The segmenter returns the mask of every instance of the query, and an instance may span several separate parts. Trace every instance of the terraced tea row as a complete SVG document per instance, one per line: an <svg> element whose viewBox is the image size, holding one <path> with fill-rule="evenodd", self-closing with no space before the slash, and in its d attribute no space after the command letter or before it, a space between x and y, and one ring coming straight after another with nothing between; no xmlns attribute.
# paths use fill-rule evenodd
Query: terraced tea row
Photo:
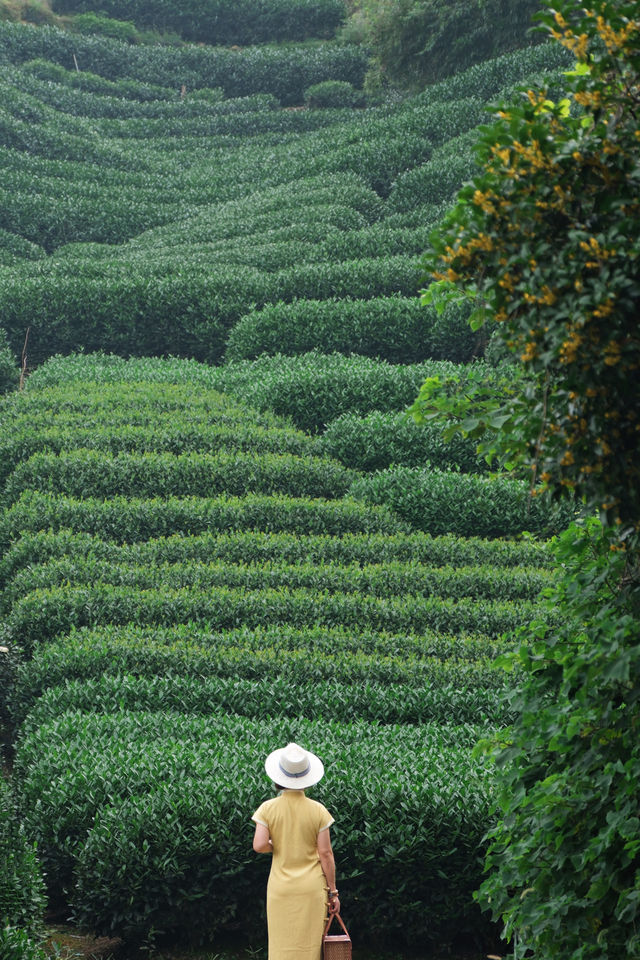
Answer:
<svg viewBox="0 0 640 960"><path fill-rule="evenodd" d="M477 929L479 918L470 902L480 869L478 853L488 809L490 780L469 751L479 732L476 727L423 724L372 729L371 724L279 718L259 721L216 713L203 717L159 712L121 711L101 715L75 710L40 723L36 709L22 737L16 765L28 826L40 839L50 877L57 886L74 880L72 898L75 917L103 931L117 931L135 939L148 930L214 932L230 912L251 931L259 921L252 906L263 892L264 870L251 854L247 838L246 811L254 808L265 793L260 761L272 743L287 738L314 744L334 773L329 793L320 787L314 795L340 812L340 859L345 865L340 887L349 901L353 929L380 934L391 929L402 943L429 943L446 934L446 925L455 921L459 930ZM432 904L434 919L420 909L405 913L402 904ZM372 912L369 905L376 896L384 901L384 910Z"/></svg>
<svg viewBox="0 0 640 960"><path fill-rule="evenodd" d="M307 437L270 413L258 414L222 396L209 384L223 373L188 363L86 358L54 361L31 379L25 392L3 403L6 508L0 521L0 571L4 608L0 639L7 648L8 717L17 732L15 779L27 828L39 843L53 895L64 889L76 919L96 929L140 939L159 926L173 933L215 932L211 916L242 918L264 881L238 824L262 789L257 759L276 735L312 744L338 772L329 805L341 808L337 841L355 930L375 927L366 899L374 888L386 903L379 929L402 931L408 946L441 937L455 919L460 929L479 929L469 895L479 878L482 837L488 825L488 784L480 761L472 758L470 745L481 733L509 722L508 679L492 662L508 644L503 634L542 614L536 596L549 581L546 548L538 542L496 542L416 533L385 506L371 506L346 496L359 474L322 455L322 439ZM395 892L396 873L409 871L413 907L409 921ZM257 775L232 792L224 779L243 759ZM184 799L191 783L198 783L198 801ZM240 385L257 364L235 370ZM110 383L87 382L89 368ZM438 923L422 920L437 905ZM389 817L402 801L403 818ZM346 865L365 864L361 874Z"/></svg>
<svg viewBox="0 0 640 960"><path fill-rule="evenodd" d="M284 342L292 352L332 348L405 361L437 356L466 361L485 348L464 325L464 310L454 308L443 318L396 304L390 324L388 298L414 298L420 281L415 257L427 242L428 228L442 218L457 188L475 167L471 132L485 117L485 99L500 92L499 71L474 72L474 85L452 97L446 85L424 96L359 111L326 109L282 110L277 103L303 102L304 86L331 75L361 84L366 54L349 44L265 50L139 49L105 40L73 38L58 31L33 31L7 25L0 29L0 46L13 66L0 72L2 159L6 177L1 188L0 307L13 349L20 350L29 325L32 364L55 352L102 349L137 355L172 353L218 363L225 356L256 356ZM513 59L506 58L503 86L535 71L561 68L549 52L523 52L520 75ZM72 66L72 53L91 72L81 77L59 65ZM219 100L249 93L249 99Z"/></svg>

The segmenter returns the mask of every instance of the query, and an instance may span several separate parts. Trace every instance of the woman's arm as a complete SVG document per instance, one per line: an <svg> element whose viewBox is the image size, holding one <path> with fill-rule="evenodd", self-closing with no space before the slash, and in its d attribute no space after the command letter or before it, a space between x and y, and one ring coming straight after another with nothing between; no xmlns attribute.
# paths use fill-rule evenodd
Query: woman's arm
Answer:
<svg viewBox="0 0 640 960"><path fill-rule="evenodd" d="M253 841L253 848L256 853L272 853L273 850L268 828L264 825L260 823L256 823L255 831Z"/></svg>
<svg viewBox="0 0 640 960"><path fill-rule="evenodd" d="M340 903L336 890L335 861L332 849L330 837L330 829L326 828L319 833L317 842L318 854L323 872L330 892L336 891L336 896L329 897L328 908L331 915L339 913L340 909Z"/></svg>

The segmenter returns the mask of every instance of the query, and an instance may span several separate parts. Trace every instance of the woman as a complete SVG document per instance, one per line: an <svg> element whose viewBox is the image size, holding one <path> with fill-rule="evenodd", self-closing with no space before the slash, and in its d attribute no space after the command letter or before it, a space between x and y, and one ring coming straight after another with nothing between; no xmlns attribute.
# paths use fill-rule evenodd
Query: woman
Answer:
<svg viewBox="0 0 640 960"><path fill-rule="evenodd" d="M320 960L322 940L327 908L330 914L339 913L340 903L335 883L335 865L330 838L330 827L335 821L323 805L305 796L304 790L318 782L324 774L324 767L318 757L292 742L286 747L275 751L268 756L265 763L266 772L283 793L263 803L252 816L256 824L253 845L255 852L273 854L267 890L267 910L269 949L268 960Z"/></svg>

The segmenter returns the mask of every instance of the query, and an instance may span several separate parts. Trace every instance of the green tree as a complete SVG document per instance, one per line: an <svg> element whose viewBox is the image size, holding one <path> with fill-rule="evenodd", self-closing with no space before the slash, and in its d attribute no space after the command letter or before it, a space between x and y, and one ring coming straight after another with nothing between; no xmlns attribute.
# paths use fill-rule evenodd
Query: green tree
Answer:
<svg viewBox="0 0 640 960"><path fill-rule="evenodd" d="M541 16L552 35L578 57L577 71L567 77L568 98L551 104L544 91L524 91L520 102L499 109L497 123L485 128L477 148L484 171L459 193L459 202L424 259L425 273L447 291L460 291L476 300L485 316L497 322L497 335L521 362L523 375L516 393L507 391L505 406L498 412L490 405L492 418L503 417L497 451L526 467L558 495L570 490L603 513L605 521L636 526L640 499L640 393L637 388L640 353L637 307L640 294L640 151L640 27L638 2L590 2L584 12L574 0L565 0L557 10ZM487 408L457 407L458 427L481 435L490 424ZM432 382L426 386L414 410L419 417L435 413L443 391Z"/></svg>
<svg viewBox="0 0 640 960"><path fill-rule="evenodd" d="M523 47L535 41L530 34L531 18L539 6L536 0L453 0L444 4L437 0L363 0L357 3L345 30L346 36L363 40L372 50L380 77L402 87L422 88L426 84L439 80L477 63Z"/></svg>
<svg viewBox="0 0 640 960"><path fill-rule="evenodd" d="M499 820L489 836L488 874L478 898L504 921L505 936L542 960L604 960L640 956L640 825L637 800L639 774L640 576L639 572L640 420L638 303L640 292L640 131L640 3L563 0L539 16L548 33L575 54L578 66L567 77L567 98L554 104L543 90L525 90L518 102L500 108L493 124L483 129L478 150L483 172L460 192L458 204L423 260L430 286L423 296L429 301L465 296L475 301L474 324L495 323L498 340L516 362L490 382L479 371L462 392L456 378L427 380L412 410L418 420L448 417L448 432L477 437L484 455L532 477L532 493L546 487L555 498L570 494L583 500L587 517L599 511L599 518L570 528L555 544L561 575L547 602L567 615L563 628L531 624L522 633L520 650L504 660L520 677L512 698L519 718L500 743L484 745L494 756L499 787Z"/></svg>

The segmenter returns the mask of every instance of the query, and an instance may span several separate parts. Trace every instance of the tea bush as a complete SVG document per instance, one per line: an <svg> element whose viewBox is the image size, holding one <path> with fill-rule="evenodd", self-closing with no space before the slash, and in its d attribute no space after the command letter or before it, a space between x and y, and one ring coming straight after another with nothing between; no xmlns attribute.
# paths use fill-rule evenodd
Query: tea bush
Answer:
<svg viewBox="0 0 640 960"><path fill-rule="evenodd" d="M133 454L122 453L117 456L101 451L79 449L71 453L50 454L38 453L16 467L6 482L2 498L5 504L13 503L25 491L41 490L80 498L86 495L105 499L117 496L148 498L157 497L167 499L174 496L188 497L239 496L249 492L272 494L285 494L291 497L339 498L345 494L355 475L336 462L314 457L297 457L291 454L260 454L221 451L214 454L185 453L179 454L137 452Z"/></svg>
<svg viewBox="0 0 640 960"><path fill-rule="evenodd" d="M263 588L248 592L244 588L218 587L212 592L196 588L172 589L168 588L138 589L98 583L94 585L44 588L24 596L16 603L0 628L0 637L4 645L16 647L29 657L36 643L47 641L77 628L102 624L167 626L175 622L205 624L211 629L230 629L241 623L251 627L268 624L289 624L297 627L342 625L356 629L396 632L430 629L452 634L475 632L495 637L515 628L524 618L547 617L535 602L522 600L515 604L508 601L463 598L455 599L415 595L385 598L341 592L317 591L303 588Z"/></svg>
<svg viewBox="0 0 640 960"><path fill-rule="evenodd" d="M298 717L303 703L305 719L344 722L363 720L378 724L422 724L429 721L501 725L514 719L508 708L507 682L503 674L490 667L483 669L474 665L466 670L455 669L449 679L446 669L429 678L423 674L419 684L406 678L400 683L379 684L369 678L353 683L344 675L335 679L314 678L310 680L298 675L282 676L277 672L266 678L245 679L241 677L181 677L173 675L137 678L118 675L83 681L69 681L58 687L50 687L36 703L33 712L39 723L54 720L66 711L77 709L94 713L111 713L126 710L180 712L191 715L209 715L214 711L265 720L276 717Z"/></svg>
<svg viewBox="0 0 640 960"><path fill-rule="evenodd" d="M20 24L0 22L0 53L11 63L17 64L34 59L45 59L68 68L72 68L74 52L82 69L115 81L123 78L179 89L183 84L189 89L223 87L226 97L237 97L259 92L273 94L285 105L303 102L305 89L314 84L329 79L345 80L361 88L368 59L366 51L356 46L336 43L250 46L238 51L222 47L197 47L175 48L157 45L130 45L107 37L73 35L57 28L46 27L36 30Z"/></svg>
<svg viewBox="0 0 640 960"><path fill-rule="evenodd" d="M88 350L102 349L136 355L188 355L213 363L221 358L229 329L253 303L259 306L280 299L344 297L375 297L413 293L418 286L416 262L408 256L333 263L304 263L269 274L255 268L222 264L212 273L200 265L173 274L170 270L128 265L125 260L104 262L100 274L91 276L86 270L78 271L77 263L50 262L40 275L22 276L19 287L11 276L0 273L0 305L11 344L22 343L26 326L31 325L31 353L34 362L44 359L51 351L70 352L81 342ZM329 221L344 222L347 216L362 226L362 218L354 210L324 207L323 212ZM139 316L146 316L144 327L140 327Z"/></svg>
<svg viewBox="0 0 640 960"><path fill-rule="evenodd" d="M28 937L40 931L44 920L45 890L35 842L31 840L20 819L14 795L10 785L3 775L0 779L0 907L2 911L2 922L0 926L0 951L2 956L21 956L17 947L26 943ZM7 933L5 927L19 927L22 932ZM2 949L8 949L6 955Z"/></svg>
<svg viewBox="0 0 640 960"><path fill-rule="evenodd" d="M18 386L20 375L16 359L10 348L7 336L5 330L0 327L0 394L4 394Z"/></svg>
<svg viewBox="0 0 640 960"><path fill-rule="evenodd" d="M106 501L95 497L76 499L27 490L0 518L0 546L4 548L21 532L70 528L120 542L142 541L175 533L192 534L249 530L339 536L349 533L398 532L409 527L389 510L347 499L332 501L251 494L241 497L147 499L116 497Z"/></svg>
<svg viewBox="0 0 640 960"><path fill-rule="evenodd" d="M549 555L545 542L531 540L513 541L461 538L452 534L436 537L421 533L344 533L336 537L319 534L262 532L255 530L225 531L186 535L180 533L129 543L120 543L75 530L61 528L56 532L49 530L32 532L22 529L0 558L0 585L4 586L22 570L57 559L70 558L79 562L89 557L115 565L130 564L145 566L184 562L268 563L353 564L429 564L435 567L485 565L497 570L518 567L543 570L549 565Z"/></svg>
<svg viewBox="0 0 640 960"><path fill-rule="evenodd" d="M393 467L356 481L349 492L355 498L391 507L402 518L417 528L433 534L453 532L461 536L501 537L518 535L526 531L548 538L566 528L576 514L576 505L569 501L559 506L554 504L544 495L533 496L527 482L498 477L490 478L428 468Z"/></svg>
<svg viewBox="0 0 640 960"><path fill-rule="evenodd" d="M392 466L424 467L428 464L441 469L454 467L465 473L484 473L488 468L487 463L476 454L476 444L472 439L457 436L448 441L443 438L441 427L435 424L418 424L406 414L374 411L363 416L347 413L337 418L329 424L321 438L321 449L329 456L354 469L366 472L383 469Z"/></svg>
<svg viewBox="0 0 640 960"><path fill-rule="evenodd" d="M400 212L410 211L415 204L439 204L451 202L465 181L470 179L479 168L472 148L477 136L473 131L471 135L465 135L451 140L434 152L430 160L403 173L394 184L389 197L389 203L392 210Z"/></svg>
<svg viewBox="0 0 640 960"><path fill-rule="evenodd" d="M279 355L262 357L254 361L242 361L230 364L213 372L213 382L217 388L243 398L253 406L287 416L300 428L309 432L319 432L340 415L351 412L365 415L373 410L395 411L409 405L416 396L416 389L426 377L454 367L445 363L395 365L365 357L347 357L337 353L325 355L312 351L295 357Z"/></svg>
<svg viewBox="0 0 640 960"><path fill-rule="evenodd" d="M345 81L325 81L311 86L305 92L305 104L310 108L339 107L352 107L364 105L362 94L354 89L352 85Z"/></svg>
<svg viewBox="0 0 640 960"><path fill-rule="evenodd" d="M181 422L180 413L154 414L154 431L146 425L130 425L129 409L121 416L122 424L105 427L104 421L91 427L79 426L83 421L77 416L67 419L58 415L56 427L49 427L51 413L49 408L44 419L45 423L34 432L34 418L25 426L19 423L12 433L0 438L0 482L5 480L15 463L41 451L58 454L80 448L112 454L123 454L160 452L178 455L227 452L234 450L244 453L263 454L292 454L300 457L322 453L312 439L297 431L275 426L266 427L247 423L246 418L230 423L227 417L212 422L204 413L199 420L195 415Z"/></svg>
<svg viewBox="0 0 640 960"><path fill-rule="evenodd" d="M540 44L516 50L471 66L427 87L422 93L418 94L418 99L428 102L448 102L471 96L486 102L497 98L506 87L525 82L525 78L538 74L570 69L574 62L572 54L558 44L540 43Z"/></svg>
<svg viewBox="0 0 640 960"><path fill-rule="evenodd" d="M135 43L142 39L134 23L129 20L117 19L90 12L76 14L71 20L70 27L72 31L82 34L106 36L128 43Z"/></svg>
<svg viewBox="0 0 640 960"><path fill-rule="evenodd" d="M491 666L491 661L508 646L503 639L491 639L481 634L446 635L427 630L419 634L318 627L297 628L286 625L241 627L215 632L188 624L175 624L170 627L103 626L76 630L58 640L35 646L33 658L20 663L10 701L12 723L20 723L47 689L75 680L82 681L117 675L140 677L232 677L260 680L267 674L296 681L335 680L350 683L408 684L437 692L441 685L464 685ZM485 709L499 709L495 703Z"/></svg>
<svg viewBox="0 0 640 960"><path fill-rule="evenodd" d="M254 359L262 354L284 353L288 355L305 353L315 349L328 353L334 352L353 353L382 358L394 363L417 362L431 356L432 332L436 312L423 307L418 298L391 297L368 300L298 300L288 304L274 304L241 318L230 333L225 356L227 360Z"/></svg>
<svg viewBox="0 0 640 960"><path fill-rule="evenodd" d="M76 873L72 897L76 920L100 931L118 931L132 938L143 938L150 928L179 934L212 933L230 917L262 937L254 905L264 897L265 869L251 853L247 812L255 809L268 790L261 764L271 744L287 738L316 749L326 763L327 776L313 792L338 818L335 843L343 893L350 904L352 928L380 937L391 934L406 944L434 942L454 920L458 930L478 930L478 917L470 895L479 878L482 838L488 823L489 779L469 750L479 733L477 727L437 725L373 727L367 723L344 724L295 718L254 721L217 713L203 717L137 712L88 715L74 710L38 727L35 713L20 741L16 762L29 827L40 839L53 880ZM346 864L366 865L366 870L351 871ZM402 825L391 812L403 808Z"/></svg>
<svg viewBox="0 0 640 960"><path fill-rule="evenodd" d="M182 3L151 0L101 0L101 8L110 18L131 19L137 26L176 33L188 40L221 45L263 43L270 41L301 40L311 37L331 38L345 17L345 6L338 0L271 0L267 3L260 3L255 0L237 0L232 4L219 0L201 0L200 4L188 6ZM94 10L91 0L58 0L57 9L62 13L76 13L72 23L86 15L77 12Z"/></svg>
<svg viewBox="0 0 640 960"><path fill-rule="evenodd" d="M548 586L551 578L538 569L518 568L501 569L492 567L429 567L425 565L388 561L383 564L357 565L322 564L298 562L292 565L279 561L264 561L260 564L199 562L164 563L153 567L98 560L93 555L85 559L77 557L54 560L24 569L6 585L2 597L2 606L5 611L22 596L36 589L65 585L109 584L144 589L166 587L170 589L193 588L243 587L248 590L285 587L289 589L303 588L318 591L357 593L384 598L405 595L486 598L509 600L535 599L543 587Z"/></svg>
<svg viewBox="0 0 640 960"><path fill-rule="evenodd" d="M31 242L16 234L4 229L0 228L0 265L7 266L15 265L23 260L36 260L42 258L45 254L43 248L37 244Z"/></svg>

